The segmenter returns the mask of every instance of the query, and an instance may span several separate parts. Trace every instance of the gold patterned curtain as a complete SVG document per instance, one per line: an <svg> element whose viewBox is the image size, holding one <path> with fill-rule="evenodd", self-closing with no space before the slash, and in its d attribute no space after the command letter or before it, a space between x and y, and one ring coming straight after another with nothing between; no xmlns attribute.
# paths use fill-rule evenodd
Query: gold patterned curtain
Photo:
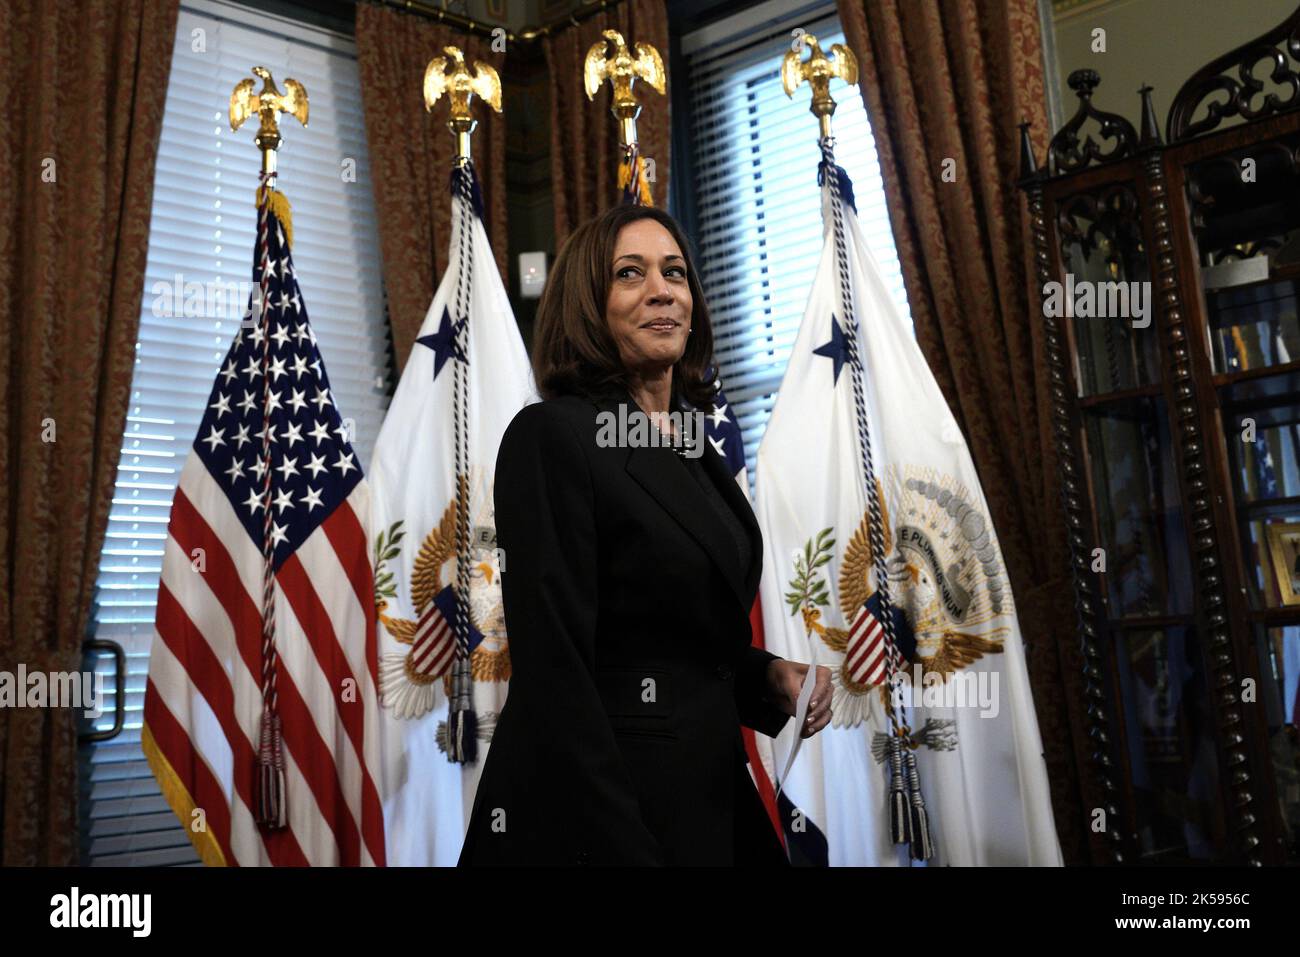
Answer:
<svg viewBox="0 0 1300 957"><path fill-rule="evenodd" d="M1018 609L1052 789L1055 819L1067 864L1087 861L1082 772L1090 750L1082 724L1082 675L1057 462L1052 439L1046 353L1033 290L1032 246L1023 199L1018 190L1018 120L1029 120L1039 156L1046 148L1047 122L1040 28L1036 0L837 0L847 40L859 60L860 85L877 146L893 230L918 341L968 441L996 525ZM945 182L940 176L946 159L954 160L955 182Z"/></svg>
<svg viewBox="0 0 1300 957"><path fill-rule="evenodd" d="M0 448L0 623L0 671L78 672L125 424L143 293L155 165L178 12L178 0L105 0L32 4L29 0L0 0L0 167L0 360L0 408L5 426ZM0 865L72 865L78 863L76 725L80 708L4 708L0 710Z"/></svg>
<svg viewBox="0 0 1300 957"><path fill-rule="evenodd" d="M492 52L490 39L391 9L362 4L357 7L356 34L362 94L388 308L398 369L402 369L447 264L451 223L450 176L456 143L446 124L447 108L445 97L427 114L421 85L427 64L450 44L461 49L469 65L480 59L502 72L505 54ZM506 120L476 98L473 111L479 125L473 135L473 157L483 197L485 225L501 276L507 277L507 226L505 170Z"/></svg>
<svg viewBox="0 0 1300 957"><path fill-rule="evenodd" d="M555 219L555 241L557 251L572 229L620 201L617 174L620 155L618 123L610 111L610 87L607 81L592 102L587 99L583 85L583 68L587 52L607 28L619 31L631 48L637 42L652 44L667 63L669 44L667 9L663 0L628 0L572 26L562 27L542 39L552 109L551 120L552 177ZM639 81L635 87L643 109L636 124L641 156L654 161L655 179L651 186L656 206L665 205L668 193L671 76L663 96Z"/></svg>

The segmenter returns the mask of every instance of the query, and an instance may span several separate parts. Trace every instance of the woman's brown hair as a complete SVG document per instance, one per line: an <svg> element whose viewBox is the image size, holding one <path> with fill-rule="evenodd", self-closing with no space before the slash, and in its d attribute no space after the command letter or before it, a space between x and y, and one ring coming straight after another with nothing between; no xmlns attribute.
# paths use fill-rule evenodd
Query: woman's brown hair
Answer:
<svg viewBox="0 0 1300 957"><path fill-rule="evenodd" d="M581 225L564 241L538 304L531 361L535 380L543 398L574 394L592 398L607 392L614 385L627 386L628 375L605 317L617 238L624 226L642 219L654 219L672 234L686 261L686 275L692 298L691 331L682 357L673 365L673 392L701 409L710 406L716 392L712 333L702 285L690 258L686 237L677 222L667 213L654 207L618 205Z"/></svg>

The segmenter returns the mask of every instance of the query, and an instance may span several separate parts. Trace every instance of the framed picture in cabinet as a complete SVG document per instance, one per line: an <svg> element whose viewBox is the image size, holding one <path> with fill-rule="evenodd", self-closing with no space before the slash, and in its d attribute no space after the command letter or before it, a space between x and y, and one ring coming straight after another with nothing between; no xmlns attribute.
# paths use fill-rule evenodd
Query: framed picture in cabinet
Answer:
<svg viewBox="0 0 1300 957"><path fill-rule="evenodd" d="M1283 605L1300 605L1300 522L1268 524L1267 529L1270 561L1277 590Z"/></svg>

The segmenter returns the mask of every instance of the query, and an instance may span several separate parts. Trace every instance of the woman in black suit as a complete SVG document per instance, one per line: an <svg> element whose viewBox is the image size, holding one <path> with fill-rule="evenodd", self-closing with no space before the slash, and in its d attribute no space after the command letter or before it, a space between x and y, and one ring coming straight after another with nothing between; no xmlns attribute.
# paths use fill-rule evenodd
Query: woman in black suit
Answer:
<svg viewBox="0 0 1300 957"><path fill-rule="evenodd" d="M785 864L786 858L747 770L740 725L774 737L789 719L808 667L752 647L749 614L761 573L762 540L752 509L716 451L702 433L691 450L635 443L635 436L610 436L609 422L652 418L678 447L687 440L661 412L711 405L712 336L701 284L686 256L684 238L673 218L655 208L619 206L582 226L564 243L539 305L532 362L543 401L520 410L504 433L496 465L494 500L498 546L503 549L503 600L513 673L480 779L459 864ZM816 733L831 720L829 670L820 666L803 737Z"/></svg>

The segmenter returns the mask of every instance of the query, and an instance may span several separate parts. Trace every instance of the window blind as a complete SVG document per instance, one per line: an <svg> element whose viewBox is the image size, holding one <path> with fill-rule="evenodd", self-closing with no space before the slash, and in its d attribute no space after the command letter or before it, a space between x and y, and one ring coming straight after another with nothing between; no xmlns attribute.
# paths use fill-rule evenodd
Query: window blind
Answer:
<svg viewBox="0 0 1300 957"><path fill-rule="evenodd" d="M831 44L846 42L832 4L804 14L764 19L751 13L740 18L747 23L737 35L715 25L683 38L690 73L692 137L699 265L713 323L715 354L728 400L740 423L751 484L755 475L755 455L781 383L811 287L822 247L821 205L816 176L820 156L817 121L809 111L810 93L805 84L788 99L780 81L780 64L797 27L815 35L827 56ZM836 159L853 181L859 216L867 241L903 314L911 318L889 221L875 146L862 99L856 89L833 83Z"/></svg>
<svg viewBox="0 0 1300 957"><path fill-rule="evenodd" d="M303 82L310 98L309 126L283 115L278 183L293 206L295 270L341 414L354 422L353 439L361 463L368 462L387 403L386 333L378 245L355 49L348 39L214 0L186 0L180 13L158 155L141 322L121 459L99 571L93 637L117 640L127 652L125 729L115 739L82 747L82 863L101 865L198 864L186 834L161 795L140 748L142 712L160 570L171 501L218 369L246 308L256 227L254 197L261 158L253 143L257 117L232 134L228 125L230 90L257 65L267 66L282 92L286 76ZM113 726L113 677L106 676L104 714L95 729ZM94 662L95 670L112 672L111 656Z"/></svg>

